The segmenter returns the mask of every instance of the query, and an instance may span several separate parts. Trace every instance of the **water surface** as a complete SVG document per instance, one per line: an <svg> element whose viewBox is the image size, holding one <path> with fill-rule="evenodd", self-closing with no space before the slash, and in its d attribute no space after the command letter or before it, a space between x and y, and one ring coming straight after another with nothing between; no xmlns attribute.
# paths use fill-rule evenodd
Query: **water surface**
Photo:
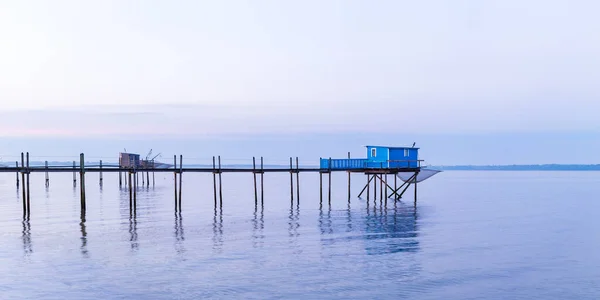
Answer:
<svg viewBox="0 0 600 300"><path fill-rule="evenodd" d="M265 203L255 207L252 175L248 174L223 174L223 209L214 209L211 174L184 174L182 213L174 213L173 175L157 174L156 187L139 187L137 211L130 214L127 189L119 189L116 174L105 174L104 186L99 187L97 174L87 173L87 212L81 214L78 187L73 188L71 174L51 174L51 186L45 189L43 174L31 174L31 217L23 219L20 192L15 188L14 175L0 174L0 272L0 293L4 299L188 299L214 298L297 299L482 299L600 299L599 210L600 172L472 172L448 171L420 184L418 207L413 207L412 190L401 202L358 199L354 197L348 203L345 173L333 174L331 206L326 198L320 204L318 174L301 174L300 203L290 201L289 175L283 174L265 174ZM357 195L367 179L363 175L353 175L353 196Z"/></svg>

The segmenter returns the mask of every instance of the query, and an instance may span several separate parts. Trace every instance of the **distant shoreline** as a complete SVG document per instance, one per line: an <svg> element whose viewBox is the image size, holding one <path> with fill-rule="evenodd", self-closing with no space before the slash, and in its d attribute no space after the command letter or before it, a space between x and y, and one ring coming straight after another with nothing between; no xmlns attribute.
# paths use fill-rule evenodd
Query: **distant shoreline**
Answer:
<svg viewBox="0 0 600 300"><path fill-rule="evenodd" d="M429 168L445 171L600 171L600 164L591 164L587 165L579 164L544 164L542 165L464 165L442 166L432 166Z"/></svg>

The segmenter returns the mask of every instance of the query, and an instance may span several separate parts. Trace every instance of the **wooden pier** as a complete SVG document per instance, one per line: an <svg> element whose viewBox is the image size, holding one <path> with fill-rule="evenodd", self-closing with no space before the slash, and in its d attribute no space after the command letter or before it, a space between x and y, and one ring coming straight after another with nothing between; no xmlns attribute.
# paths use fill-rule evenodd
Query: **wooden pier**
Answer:
<svg viewBox="0 0 600 300"><path fill-rule="evenodd" d="M256 157L248 161L250 167L222 167L220 156L213 157L212 167L183 167L183 155L173 156L173 165L166 168L155 168L153 162L140 167L133 167L125 168L118 165L103 164L101 160L97 166L85 166L85 156L82 152L79 157L79 165L74 161L72 166L49 166L47 162L42 166L29 166L29 153L21 153L21 165L17 161L14 167L10 166L0 167L0 173L16 173L16 187L20 189L19 174L21 175L23 208L24 215L29 216L31 211L30 202L30 189L29 178L31 173L44 173L46 188L50 185L50 173L73 173L73 183L75 188L78 172L80 184L80 206L83 213L86 209L86 173L99 173L99 184L102 188L105 173L119 173L119 187L125 186L129 188L130 211L136 213L137 191L140 173L142 178L142 185L150 186L150 172L154 186L154 173L173 173L174 179L174 206L176 212L181 212L182 196L182 178L184 173L213 173L213 184L214 204L215 208L223 206L223 198L222 173L248 173L253 175L255 205L264 204L264 173L288 173L290 177L290 198L292 205L300 201L300 173L319 173L320 183L320 201L323 202L323 175L327 176L328 189L327 198L331 205L331 179L332 173L340 172L348 174L348 203L351 199L351 173L361 173L367 175L367 182L358 196L359 198L366 192L367 202L371 197L371 187L374 199L377 200L378 182L379 184L379 201L391 199L395 201L401 199L410 186L414 185L414 205L417 205L417 176L421 169L421 160L390 160L374 162L368 159L350 159L350 152L347 159L326 159L320 158L320 167L300 167L298 157L290 157L289 166L271 167L264 167L264 157L260 157L259 164ZM411 178L398 187L396 177L400 173L411 173ZM393 183L389 182L388 175L394 176ZM124 173L126 180L121 180ZM260 177L260 186L257 182Z"/></svg>

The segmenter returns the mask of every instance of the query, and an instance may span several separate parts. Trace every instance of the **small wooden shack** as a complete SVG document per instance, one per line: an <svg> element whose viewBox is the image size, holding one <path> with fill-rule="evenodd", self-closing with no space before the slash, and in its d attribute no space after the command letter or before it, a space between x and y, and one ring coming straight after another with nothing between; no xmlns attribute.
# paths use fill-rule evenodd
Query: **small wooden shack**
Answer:
<svg viewBox="0 0 600 300"><path fill-rule="evenodd" d="M139 154L129 153L119 153L119 167L122 168L139 168L140 166L140 156Z"/></svg>

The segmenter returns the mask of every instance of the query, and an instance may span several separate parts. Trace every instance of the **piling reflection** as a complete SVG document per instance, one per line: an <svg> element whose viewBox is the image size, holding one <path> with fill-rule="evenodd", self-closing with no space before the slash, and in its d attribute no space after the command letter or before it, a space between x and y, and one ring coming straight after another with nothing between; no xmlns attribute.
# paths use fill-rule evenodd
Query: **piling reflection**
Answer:
<svg viewBox="0 0 600 300"><path fill-rule="evenodd" d="M292 205L289 212L288 219L288 235L290 239L290 245L294 253L296 254L301 252L298 243L298 239L300 235L299 230L300 224L299 220L300 214L299 206L295 207Z"/></svg>
<svg viewBox="0 0 600 300"><path fill-rule="evenodd" d="M213 250L219 253L221 253L223 249L223 212L221 208L215 208L214 212L213 223Z"/></svg>
<svg viewBox="0 0 600 300"><path fill-rule="evenodd" d="M343 241L360 239L364 241L367 254L372 255L403 252L419 252L418 231L417 220L419 215L414 207L402 204L390 203L388 207L384 201L368 205L362 210L352 210L349 204L347 210L336 210L332 211L330 206L326 211L320 208L319 217L319 227L322 237L322 242L325 247ZM351 231L361 233L348 235Z"/></svg>
<svg viewBox="0 0 600 300"><path fill-rule="evenodd" d="M136 213L135 212L131 213L130 212L129 223L130 245L132 251L137 251L139 248L138 236L137 229L137 222Z"/></svg>
<svg viewBox="0 0 600 300"><path fill-rule="evenodd" d="M185 252L184 241L185 239L184 235L184 231L182 223L182 216L181 212L175 212L175 224L174 228L175 244L175 248L178 254L184 254Z"/></svg>
<svg viewBox="0 0 600 300"><path fill-rule="evenodd" d="M31 234L31 228L29 216L24 216L22 221L23 229L22 233L23 247L25 256L27 256L33 253L32 247Z"/></svg>
<svg viewBox="0 0 600 300"><path fill-rule="evenodd" d="M85 210L81 210L80 219L81 245L80 249L83 256L87 258L89 255L87 247L87 240L86 221L86 217Z"/></svg>
<svg viewBox="0 0 600 300"><path fill-rule="evenodd" d="M265 239L264 230L264 206L261 202L260 209L258 205L255 205L255 208L252 222L253 226L252 241L254 248L262 248L264 244L264 237Z"/></svg>

